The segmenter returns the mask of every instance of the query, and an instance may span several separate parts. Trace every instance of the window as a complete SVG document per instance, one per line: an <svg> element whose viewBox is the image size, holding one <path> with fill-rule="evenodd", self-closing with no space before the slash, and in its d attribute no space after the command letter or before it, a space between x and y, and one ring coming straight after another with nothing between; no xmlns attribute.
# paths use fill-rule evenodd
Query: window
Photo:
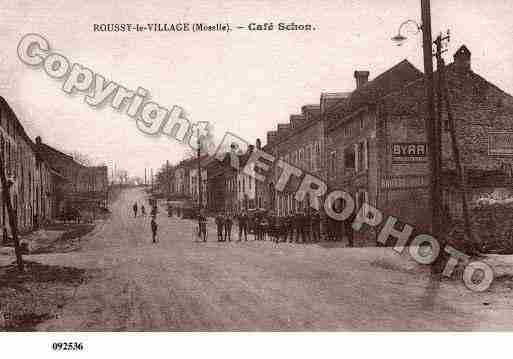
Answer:
<svg viewBox="0 0 513 359"><path fill-rule="evenodd" d="M320 167L321 169L321 163L320 148L320 144L317 140L314 145L314 150L313 169L314 171L319 169Z"/></svg>
<svg viewBox="0 0 513 359"><path fill-rule="evenodd" d="M363 189L359 189L356 194L356 207L358 212L359 212L361 207L365 204L369 204L368 192L367 191ZM366 217L368 216L368 212L366 208L362 214Z"/></svg>
<svg viewBox="0 0 513 359"><path fill-rule="evenodd" d="M305 149L305 168L308 170L312 169L311 168L311 145L307 145Z"/></svg>
<svg viewBox="0 0 513 359"><path fill-rule="evenodd" d="M298 160L299 164L302 168L303 164L304 158L304 149L300 149L299 152L299 156Z"/></svg>
<svg viewBox="0 0 513 359"><path fill-rule="evenodd" d="M336 151L332 151L330 154L330 165L329 167L331 176L335 176L336 172Z"/></svg>
<svg viewBox="0 0 513 359"><path fill-rule="evenodd" d="M362 171L364 171L368 169L368 151L367 149L368 145L367 140L366 140L356 143L355 146L355 156L356 168L355 168L357 172Z"/></svg>
<svg viewBox="0 0 513 359"><path fill-rule="evenodd" d="M355 152L353 148L351 147L347 147L344 151L344 168L347 169L355 169Z"/></svg>

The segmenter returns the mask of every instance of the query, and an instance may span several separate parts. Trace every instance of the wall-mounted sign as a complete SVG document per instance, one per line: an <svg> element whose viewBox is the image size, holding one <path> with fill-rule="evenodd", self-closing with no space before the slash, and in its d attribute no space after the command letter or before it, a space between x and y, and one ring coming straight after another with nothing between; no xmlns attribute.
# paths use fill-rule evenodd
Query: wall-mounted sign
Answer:
<svg viewBox="0 0 513 359"><path fill-rule="evenodd" d="M502 156L513 156L513 132L489 132L489 155Z"/></svg>
<svg viewBox="0 0 513 359"><path fill-rule="evenodd" d="M421 162L425 162L427 159L427 143L392 143L392 159L393 163L402 163Z"/></svg>

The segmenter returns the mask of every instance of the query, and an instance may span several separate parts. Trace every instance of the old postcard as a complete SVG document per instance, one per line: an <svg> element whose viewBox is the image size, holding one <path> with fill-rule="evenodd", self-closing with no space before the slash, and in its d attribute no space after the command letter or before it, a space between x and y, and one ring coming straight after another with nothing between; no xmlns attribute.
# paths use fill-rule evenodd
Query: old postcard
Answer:
<svg viewBox="0 0 513 359"><path fill-rule="evenodd" d="M284 332L512 331L513 327L513 40L513 6L509 1L443 0L399 0L156 1L48 1L4 2L0 9L2 50L0 64L0 331L11 332ZM87 351L87 340L51 340L51 351Z"/></svg>

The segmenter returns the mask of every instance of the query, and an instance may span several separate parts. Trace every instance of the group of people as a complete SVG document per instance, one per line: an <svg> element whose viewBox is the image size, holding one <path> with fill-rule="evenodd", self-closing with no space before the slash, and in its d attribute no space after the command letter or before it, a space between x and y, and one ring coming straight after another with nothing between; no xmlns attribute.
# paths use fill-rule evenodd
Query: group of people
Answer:
<svg viewBox="0 0 513 359"><path fill-rule="evenodd" d="M278 216L273 213L256 213L249 217L247 212L243 211L238 214L234 214L230 212L219 213L215 218L217 230L217 241L222 242L231 241L234 222L238 223L238 241L247 240L248 232L253 232L255 236L254 240L264 241L269 239L275 242L293 242L297 243L318 242L321 240L321 218L318 211L306 212L300 211L286 215ZM347 226L344 221L343 227L351 247L353 244L353 234L351 226ZM340 237L332 231L333 227L330 222L328 229L328 240L336 240Z"/></svg>
<svg viewBox="0 0 513 359"><path fill-rule="evenodd" d="M158 229L158 225L156 221L156 216L158 211L156 202L155 204L154 202L151 206L152 207L150 215L151 215L151 220L150 224L152 235L152 240L153 244L158 242L157 233ZM134 213L134 218L136 218L138 213L138 209L139 207L137 202L135 202L132 207L132 209ZM140 208L141 210L141 216L144 217L146 216L146 210L144 204L142 204Z"/></svg>
<svg viewBox="0 0 513 359"><path fill-rule="evenodd" d="M278 216L272 212L254 212L250 215L246 210L238 213L224 212L216 215L215 222L217 229L217 241L222 242L231 242L234 223L237 223L238 231L238 241L247 241L249 232L254 233L254 240L263 241L269 239L277 243L282 242L298 243L319 242L321 238L321 217L318 211L313 210L308 212L304 211L291 212L287 215ZM349 246L353 247L353 233L352 224L355 219L354 215L342 222L328 219L327 223L327 241L333 241L342 240L342 234L346 235ZM207 218L203 210L198 215L198 237L205 242L207 241ZM150 203L151 208L151 227L153 243L157 243L157 236L158 226L156 221L157 209L157 202ZM139 206L137 202L133 204L134 217L137 217ZM145 207L140 205L141 216L146 216Z"/></svg>
<svg viewBox="0 0 513 359"><path fill-rule="evenodd" d="M215 221L217 229L217 238L219 242L227 241L231 241L232 228L234 221L235 216L229 212L224 213L220 213L215 217ZM239 215L235 217L238 223L239 231L239 236L238 240L241 241L243 236L247 242L248 222L248 216L246 212L243 212Z"/></svg>

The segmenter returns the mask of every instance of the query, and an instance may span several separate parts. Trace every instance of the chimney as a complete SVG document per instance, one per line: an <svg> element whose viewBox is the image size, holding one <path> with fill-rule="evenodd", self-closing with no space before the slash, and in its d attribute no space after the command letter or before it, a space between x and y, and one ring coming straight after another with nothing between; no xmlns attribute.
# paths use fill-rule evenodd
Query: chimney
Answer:
<svg viewBox="0 0 513 359"><path fill-rule="evenodd" d="M354 76L356 80L356 87L357 89L364 85L364 84L368 82L368 80L370 73L369 71L355 71L354 74Z"/></svg>
<svg viewBox="0 0 513 359"><path fill-rule="evenodd" d="M302 115L290 115L290 120L291 128L294 129L300 127L305 120L305 117Z"/></svg>
<svg viewBox="0 0 513 359"><path fill-rule="evenodd" d="M261 141L258 137L256 140L256 146L257 150L260 150L261 148Z"/></svg>
<svg viewBox="0 0 513 359"><path fill-rule="evenodd" d="M456 67L457 70L464 71L470 71L471 69L471 53L468 48L464 45L463 45L455 52L454 57L454 63Z"/></svg>

